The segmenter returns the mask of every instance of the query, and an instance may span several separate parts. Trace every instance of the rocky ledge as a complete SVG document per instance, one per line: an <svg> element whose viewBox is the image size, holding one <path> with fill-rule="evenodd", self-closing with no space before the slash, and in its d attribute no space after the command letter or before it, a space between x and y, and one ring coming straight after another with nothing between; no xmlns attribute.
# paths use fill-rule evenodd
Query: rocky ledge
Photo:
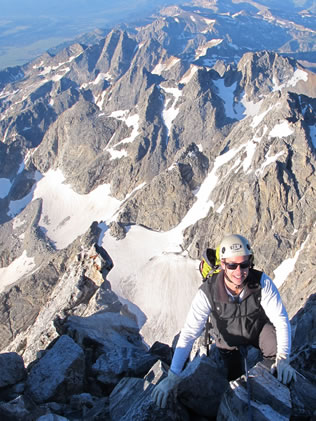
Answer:
<svg viewBox="0 0 316 421"><path fill-rule="evenodd" d="M154 386L164 378L171 360L173 349L168 345L157 342L149 349L143 341L135 320L111 289L109 282L105 278L84 305L91 310L82 315L68 314L63 318L57 313L53 319L54 338L44 350L39 351L36 357L27 366L23 357L16 352L5 352L0 355L0 420L35 421L66 420L72 421L83 420L141 421L162 420L176 421L236 420L247 419L250 410L254 420L309 420L316 415L316 368L315 364L316 332L313 321L316 315L316 295L312 295L304 307L291 321L294 333L292 363L298 372L297 382L287 387L281 384L258 360L257 350L250 349L248 356L250 369L248 385L244 376L235 381L228 383L225 377L225 371L218 358L216 348L211 348L210 356L206 356L202 345L197 340L188 363L182 374L177 397L171 396L166 409L157 407L150 396ZM95 253L93 267L97 271L105 273L101 263L103 250L93 245ZM86 275L93 276L92 266ZM250 388L250 406L247 397Z"/></svg>

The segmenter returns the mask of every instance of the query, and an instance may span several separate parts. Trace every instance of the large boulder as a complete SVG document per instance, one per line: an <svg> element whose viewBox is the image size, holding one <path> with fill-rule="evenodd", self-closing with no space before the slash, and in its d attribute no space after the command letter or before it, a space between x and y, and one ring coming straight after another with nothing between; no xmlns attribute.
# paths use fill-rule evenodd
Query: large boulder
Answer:
<svg viewBox="0 0 316 421"><path fill-rule="evenodd" d="M260 375L251 379L251 386L252 396L249 407L248 400L248 396L247 385L244 378L231 382L229 387L223 396L217 417L217 421L222 421L226 420L235 421L248 418L251 413L252 419L263 421L273 421L277 419L283 421L290 420L291 410L291 403L289 389L281 384L272 375L264 377Z"/></svg>
<svg viewBox="0 0 316 421"><path fill-rule="evenodd" d="M278 381L262 363L258 363L255 367L250 370L248 380L243 376L235 381L230 382L229 386L223 395L217 416L217 421L223 421L228 419L231 421L246 419L250 415L256 420L265 421L303 419L308 419L315 414L316 406L316 387L298 372L296 381L287 386Z"/></svg>
<svg viewBox="0 0 316 421"><path fill-rule="evenodd" d="M316 387L315 376L314 379L314 384L306 377L299 372L297 374L297 381L293 384L292 384L290 389L291 393L292 407L292 415L298 419L314 419L316 412ZM314 353L314 362L315 360L315 351Z"/></svg>
<svg viewBox="0 0 316 421"><path fill-rule="evenodd" d="M74 338L77 343L84 346L84 343L94 343L104 350L102 352L111 352L116 346L124 347L135 346L146 351L146 348L139 333L139 328L135 320L128 316L120 313L112 312L104 312L100 311L87 317L69 316L65 321L61 327L64 333Z"/></svg>
<svg viewBox="0 0 316 421"><path fill-rule="evenodd" d="M169 421L175 421L179 420L184 421L189 421L190 419L188 412L181 404L170 400L168 406L163 409L157 406L150 397L153 390L153 385L145 380L137 378L123 378L112 392L110 396L110 412L112 420L129 421L158 421L162 420Z"/></svg>
<svg viewBox="0 0 316 421"><path fill-rule="evenodd" d="M0 402L0 419L4 421L18 421L27 420L30 415L30 412L28 408L27 401L24 396L18 396L18 397L9 402Z"/></svg>
<svg viewBox="0 0 316 421"><path fill-rule="evenodd" d="M112 351L104 353L100 356L92 367L92 369L99 381L106 384L112 384L116 385L121 378L126 376L139 377L143 377L156 362L159 357L143 350L132 347L114 347Z"/></svg>
<svg viewBox="0 0 316 421"><path fill-rule="evenodd" d="M228 386L228 382L226 379L226 372L223 366L216 364L216 362L204 355L195 358L181 374L182 379L179 385L178 395L181 402L195 413L201 416L207 416L205 417L215 416L219 407L222 395Z"/></svg>
<svg viewBox="0 0 316 421"><path fill-rule="evenodd" d="M0 368L1 366L0 375L0 388L12 385L20 381L24 378L26 374L26 370L25 370L23 358L15 352L6 353L0 354Z"/></svg>
<svg viewBox="0 0 316 421"><path fill-rule="evenodd" d="M52 348L39 360L34 364L30 371L26 384L28 392L34 401L38 403L46 402L52 400L63 402L67 400L71 395L82 392L83 388L85 371L85 360L83 350L69 336L65 335L60 337Z"/></svg>

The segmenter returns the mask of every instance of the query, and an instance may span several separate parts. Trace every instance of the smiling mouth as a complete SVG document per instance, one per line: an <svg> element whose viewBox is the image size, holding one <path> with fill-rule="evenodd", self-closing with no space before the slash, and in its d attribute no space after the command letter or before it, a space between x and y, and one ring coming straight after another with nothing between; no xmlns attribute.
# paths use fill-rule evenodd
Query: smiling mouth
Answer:
<svg viewBox="0 0 316 421"><path fill-rule="evenodd" d="M243 276L237 277L239 276L233 276L233 280L234 279L237 281L244 281L245 277Z"/></svg>

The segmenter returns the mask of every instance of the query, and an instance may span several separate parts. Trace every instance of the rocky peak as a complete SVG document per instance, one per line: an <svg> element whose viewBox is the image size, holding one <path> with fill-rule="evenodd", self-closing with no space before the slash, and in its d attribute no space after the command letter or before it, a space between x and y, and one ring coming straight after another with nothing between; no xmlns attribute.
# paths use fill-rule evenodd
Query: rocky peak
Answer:
<svg viewBox="0 0 316 421"><path fill-rule="evenodd" d="M107 73L108 72L110 73L112 78L117 79L123 75L127 70L135 52L137 44L133 39L129 37L126 31L114 30L107 35L104 41L104 45L97 62L95 67L101 72Z"/></svg>
<svg viewBox="0 0 316 421"><path fill-rule="evenodd" d="M280 86L287 81L293 76L295 69L295 62L287 57L283 57L274 53L266 51L255 53L246 53L240 61L238 65L238 70L241 72L242 76L240 84L244 87L245 91L249 97L260 97L265 95L272 91L275 86Z"/></svg>
<svg viewBox="0 0 316 421"><path fill-rule="evenodd" d="M23 77L17 73L5 74L0 90L0 267L0 318L2 351L6 353L1 366L14 365L19 376L0 386L0 413L10 414L17 398L24 417L48 413L75 419L97 419L97 413L117 419L180 419L201 418L213 411L212 416L227 418L227 403L241 409L237 416L242 419L246 406L246 387L243 379L229 386L223 377L220 384L227 392L222 400L218 380L223 374L213 360L204 358L198 341L193 349L200 352L184 375L180 400L162 413L149 398L153 385L164 376L157 359L169 364L172 353L170 345L183 324L186 311L200 283L198 264L205 247L215 247L224 233L239 232L249 238L255 251L255 264L276 281L291 318L295 317L293 359L296 368L313 372L313 314L315 287L315 112L315 75L291 56L283 55L288 43L299 46L294 58L314 61L310 48L311 31L299 29L287 22L258 13L258 5L241 3L196 2L148 19L145 26L128 26L110 31L97 43L77 44L55 54L46 54L23 68ZM264 380L267 390L254 380L254 391L260 402L254 409L259 417L268 404L275 419L308 416L315 411L313 379L303 373L298 388L279 388L275 378L254 363L254 377ZM37 387L48 372L43 393ZM52 361L57 361L58 375L56 384ZM202 392L209 393L212 399L198 399ZM68 352L65 365L59 360L63 352ZM215 369L216 385L209 381Z"/></svg>
<svg viewBox="0 0 316 421"><path fill-rule="evenodd" d="M95 176L100 182L107 172L108 160L104 151L107 144L118 128L118 122L114 119L99 115L100 111L96 105L86 101L79 101L71 108L64 113L61 117L47 132L41 144L37 149L32 156L32 164L42 172L46 172L51 168L62 168L67 181L73 185L79 192L86 193L97 187L96 179L90 176L92 166L97 166ZM85 171L82 165L84 159L86 169ZM100 175L100 170L104 172L104 176ZM93 138L89 133L94 132ZM82 176L78 177L78 171Z"/></svg>

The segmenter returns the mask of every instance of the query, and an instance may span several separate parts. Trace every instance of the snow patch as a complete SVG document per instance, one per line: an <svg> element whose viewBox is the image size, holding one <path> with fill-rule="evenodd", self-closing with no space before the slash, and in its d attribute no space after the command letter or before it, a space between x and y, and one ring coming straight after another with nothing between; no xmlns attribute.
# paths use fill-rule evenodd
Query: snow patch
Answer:
<svg viewBox="0 0 316 421"><path fill-rule="evenodd" d="M101 111L103 107L103 105L107 91L103 91L100 96L99 99L94 98L95 103Z"/></svg>
<svg viewBox="0 0 316 421"><path fill-rule="evenodd" d="M108 152L110 153L111 157L110 159L112 160L116 159L120 159L124 157L127 157L128 155L127 151L125 149L119 150L112 148L108 148L107 151Z"/></svg>
<svg viewBox="0 0 316 421"><path fill-rule="evenodd" d="M245 109L244 111L245 117L252 116L250 117L254 117L258 115L263 101L262 100L255 103L252 101L247 101L245 97L244 95L241 101Z"/></svg>
<svg viewBox="0 0 316 421"><path fill-rule="evenodd" d="M1 91L0 95L0 99L3 99L7 97L12 97L17 94L20 90L21 89L17 89L12 91L8 90L5 90L8 88L5 88L5 89Z"/></svg>
<svg viewBox="0 0 316 421"><path fill-rule="evenodd" d="M281 155L282 156L284 154L284 150L279 152L275 155L270 157L269 155L270 153L270 148L266 156L266 160L262 163L261 168L256 170L255 173L258 176L262 174L263 174L265 168L272 163L277 161Z"/></svg>
<svg viewBox="0 0 316 421"><path fill-rule="evenodd" d="M44 67L44 69L38 74L41 76L45 76L52 72L54 72L58 70L62 67L70 63L82 54L82 52L79 53L79 54L72 56L66 61L60 63L55 66L50 66ZM71 69L70 68L66 68L68 69L67 72ZM40 64L38 67L42 67Z"/></svg>
<svg viewBox="0 0 316 421"><path fill-rule="evenodd" d="M3 292L6 287L13 284L21 278L26 276L32 273L36 266L35 262L33 257L28 258L25 249L21 256L16 259L8 266L0 269L0 293Z"/></svg>
<svg viewBox="0 0 316 421"><path fill-rule="evenodd" d="M31 202L33 198L33 194L36 187L34 184L30 192L25 196L22 199L10 201L9 205L9 209L7 213L9 217L13 218L17 215ZM36 170L34 177L36 181L40 180L42 176L40 172ZM18 169L17 175L23 171L25 165L23 160Z"/></svg>
<svg viewBox="0 0 316 421"><path fill-rule="evenodd" d="M62 73L54 75L55 76L52 76L51 80L54 80L52 81L57 82L61 80L71 69L68 67L64 69L62 69Z"/></svg>
<svg viewBox="0 0 316 421"><path fill-rule="evenodd" d="M10 180L5 178L0 178L0 199L1 199L5 198L8 194L11 188L12 184Z"/></svg>
<svg viewBox="0 0 316 421"><path fill-rule="evenodd" d="M316 125L312 125L314 126L309 126L311 141L312 139L312 143L315 149L316 149Z"/></svg>
<svg viewBox="0 0 316 421"><path fill-rule="evenodd" d="M34 193L34 200L40 198L43 200L42 213L39 225L45 230L46 234L55 244L59 250L67 246L77 238L77 236L84 234L89 228L93 221L106 221L114 216L115 212L119 209L121 202L110 196L110 185L106 184L98 187L90 193L85 195L81 195L73 191L70 185L64 184L65 178L60 170L49 170L37 184Z"/></svg>
<svg viewBox="0 0 316 421"><path fill-rule="evenodd" d="M89 87L91 85L96 85L105 80L111 79L113 77L108 73L101 73L103 72L99 73L95 79L96 80L90 81L92 82L83 83L80 87L80 89L85 89Z"/></svg>
<svg viewBox="0 0 316 421"><path fill-rule="evenodd" d="M196 60L206 55L208 50L222 43L223 41L223 39L212 39L201 46L197 49L195 59Z"/></svg>
<svg viewBox="0 0 316 421"><path fill-rule="evenodd" d="M13 228L14 230L24 225L25 221L20 219L17 216L15 219L14 217L13 224Z"/></svg>
<svg viewBox="0 0 316 421"><path fill-rule="evenodd" d="M180 89L176 88L161 88L167 93L168 93L172 95L174 99L173 102L169 97L166 101L164 108L162 112L162 116L168 131L168 137L172 126L172 123L178 114L179 110L176 106L178 99L182 96L182 92ZM172 105L168 108L170 101L172 101Z"/></svg>
<svg viewBox="0 0 316 421"><path fill-rule="evenodd" d="M31 192L21 199L20 200L10 201L9 205L9 209L7 213L8 216L12 218L19 214L32 200L33 196L33 192L35 188L34 185L31 191Z"/></svg>
<svg viewBox="0 0 316 421"><path fill-rule="evenodd" d="M293 134L294 130L290 126L288 121L283 121L282 123L278 124L270 131L269 136L272 137L280 137L280 138L289 136L289 135Z"/></svg>
<svg viewBox="0 0 316 421"><path fill-rule="evenodd" d="M225 207L225 203L221 204L217 209L216 212L220 214L224 209Z"/></svg>
<svg viewBox="0 0 316 421"><path fill-rule="evenodd" d="M187 84L192 78L197 71L198 71L199 67L194 65L191 65L188 71L184 74L179 83L182 84Z"/></svg>
<svg viewBox="0 0 316 421"><path fill-rule="evenodd" d="M178 226L178 229L185 230L188 226L193 225L197 221L207 216L208 213L211 207L214 207L214 204L210 197L213 191L216 187L218 182L219 177L217 174L218 169L234 158L243 146L242 146L237 149L233 149L217 157L214 162L214 165L211 171L205 179L202 184L196 195L196 200L191 208ZM229 168L228 173L221 177L226 177L231 170Z"/></svg>
<svg viewBox="0 0 316 421"><path fill-rule="evenodd" d="M163 63L162 62L158 63L152 71L151 73L161 75L161 74L163 71L167 71L169 70L180 61L180 59L176 57L171 57L170 59Z"/></svg>
<svg viewBox="0 0 316 421"><path fill-rule="evenodd" d="M252 162L256 151L257 146L261 141L267 130L267 129L266 125L263 129L262 135L259 137L255 134L252 140L247 143L246 148L246 152L247 156L246 157L243 161L242 163L244 172L247 174L251 173L253 170ZM261 173L258 169L255 173L257 174L257 175Z"/></svg>
<svg viewBox="0 0 316 421"><path fill-rule="evenodd" d="M224 79L219 79L213 81L218 90L218 95L223 99L225 108L225 112L226 116L231 118L240 120L244 118L244 106L240 103L234 102L234 92L238 83L236 82L230 86L225 86Z"/></svg>
<svg viewBox="0 0 316 421"><path fill-rule="evenodd" d="M283 261L274 271L274 282L277 287L278 288L282 287L281 286L293 270L294 270L296 262L297 261L302 250L304 249L305 245L309 238L309 234L306 239L303 243L300 248L295 254L293 258L289 258Z"/></svg>
<svg viewBox="0 0 316 421"><path fill-rule="evenodd" d="M128 111L124 110L117 110L119 111L112 112L110 116L120 120L124 121L128 127L132 127L132 134L128 137L123 139L113 147L108 147L112 139L109 142L105 150L110 153L112 159L121 158L127 155L127 151L123 149L119 150L115 148L120 145L133 142L137 136L139 131L139 121L140 119L138 114L128 115Z"/></svg>
<svg viewBox="0 0 316 421"><path fill-rule="evenodd" d="M297 83L302 80L302 81L307 82L308 80L308 73L305 71L301 69L296 69L291 79L284 83L280 85L278 85L276 79L275 81L275 77L273 80L275 85L273 89L273 91L281 90L281 89L285 88L292 87L296 86Z"/></svg>
<svg viewBox="0 0 316 421"><path fill-rule="evenodd" d="M251 124L251 127L254 128L258 126L264 118L273 108L273 106L270 106L267 110L257 115L255 115Z"/></svg>
<svg viewBox="0 0 316 421"><path fill-rule="evenodd" d="M215 21L217 20L213 19L203 18L204 22L208 25L211 25L217 22Z"/></svg>
<svg viewBox="0 0 316 421"><path fill-rule="evenodd" d="M246 159L243 160L243 169L245 173L250 172L252 171L251 165L257 146L256 142L252 141L249 141L246 147L246 152L247 154Z"/></svg>
<svg viewBox="0 0 316 421"><path fill-rule="evenodd" d="M158 63L154 68L151 73L154 74L161 75L162 72L166 69L166 65L163 63Z"/></svg>
<svg viewBox="0 0 316 421"><path fill-rule="evenodd" d="M240 150L245 149L246 154L246 158L241 159L239 156L235 161L234 165L230 168L229 172L235 170L236 174L242 166L244 172L247 174L251 173L254 169L252 164L253 158L255 154L257 146L261 141L267 130L267 127L265 126L259 138L255 132L253 139L246 143L241 145L237 151L236 149L236 155ZM277 158L284 153L282 152L275 156L268 159L260 170L258 170L255 172L257 175L261 173L261 170L270 163L277 159Z"/></svg>
<svg viewBox="0 0 316 421"><path fill-rule="evenodd" d="M126 297L126 290L130 291L130 298L134 305L132 309L137 316L139 325L147 343L151 344L157 340L171 343L174 336L182 327L194 295L200 282L200 275L198 271L198 262L191 259L181 253L181 247L179 246L182 236L180 231L175 229L165 233L155 232L139 226L131 226L125 238L119 241L110 236L108 230L104 235L102 245L109 253L114 262L124 262L124 265L115 264L108 277L113 289L118 295ZM139 311L134 311L136 306ZM173 299L177 295L177 300Z"/></svg>
<svg viewBox="0 0 316 421"><path fill-rule="evenodd" d="M241 15L242 17L243 11L240 11L235 13L232 15L232 18L235 18Z"/></svg>

